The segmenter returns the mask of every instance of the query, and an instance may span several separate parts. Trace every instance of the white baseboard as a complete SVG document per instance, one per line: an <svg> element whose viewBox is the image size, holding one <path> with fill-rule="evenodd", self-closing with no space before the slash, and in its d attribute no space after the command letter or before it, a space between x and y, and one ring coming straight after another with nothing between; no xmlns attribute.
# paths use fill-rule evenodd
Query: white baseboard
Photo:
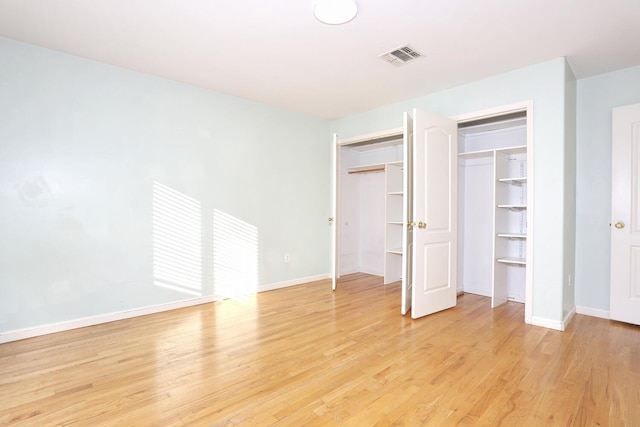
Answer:
<svg viewBox="0 0 640 427"><path fill-rule="evenodd" d="M549 319L533 316L525 319L525 323L543 327L560 331L565 331L571 321L573 317L576 313L576 309L574 306L565 316L562 321L560 321Z"/></svg>
<svg viewBox="0 0 640 427"><path fill-rule="evenodd" d="M525 320L526 323L530 324L560 331L564 331L565 324L561 321L554 320L533 316L530 318Z"/></svg>
<svg viewBox="0 0 640 427"><path fill-rule="evenodd" d="M208 303L215 301L217 298L213 296L206 296L175 302L128 310L83 318L51 324L32 327L8 332L0 333L0 344L9 342L59 332L116 321L151 314Z"/></svg>
<svg viewBox="0 0 640 427"><path fill-rule="evenodd" d="M562 331L565 331L567 328L574 315L576 314L576 307L574 306L565 316L563 320L563 327Z"/></svg>
<svg viewBox="0 0 640 427"><path fill-rule="evenodd" d="M605 310L587 307L581 306L576 306L576 313L579 314L584 315L601 318L609 320L610 318L610 314L609 310Z"/></svg>
<svg viewBox="0 0 640 427"><path fill-rule="evenodd" d="M62 322L0 333L0 344L43 335L75 329L115 321L167 311L213 302L219 299L217 296L206 296L186 300L117 312L71 320ZM260 292L292 286L330 278L329 274L324 274L320 275L302 278L271 284L259 286L258 292Z"/></svg>
<svg viewBox="0 0 640 427"><path fill-rule="evenodd" d="M293 286L331 278L329 274L322 274L320 275L312 276L296 279L275 283L272 284L262 285L258 287L258 292L262 292Z"/></svg>
<svg viewBox="0 0 640 427"><path fill-rule="evenodd" d="M463 288L458 288L458 291L462 290L466 293L470 293L476 295L491 297L491 291L487 292L483 289L470 286L466 285L467 286L463 286Z"/></svg>
<svg viewBox="0 0 640 427"><path fill-rule="evenodd" d="M371 275L378 276L384 276L384 271L371 269L361 269L359 272Z"/></svg>

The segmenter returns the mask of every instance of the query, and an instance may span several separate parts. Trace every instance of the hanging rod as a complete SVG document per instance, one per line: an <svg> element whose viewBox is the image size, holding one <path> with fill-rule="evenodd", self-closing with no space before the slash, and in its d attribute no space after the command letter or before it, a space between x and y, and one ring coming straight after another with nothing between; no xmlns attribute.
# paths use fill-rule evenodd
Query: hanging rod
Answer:
<svg viewBox="0 0 640 427"><path fill-rule="evenodd" d="M374 168L362 169L350 170L349 169L348 174L354 174L369 173L384 172L386 168L382 167L378 167Z"/></svg>

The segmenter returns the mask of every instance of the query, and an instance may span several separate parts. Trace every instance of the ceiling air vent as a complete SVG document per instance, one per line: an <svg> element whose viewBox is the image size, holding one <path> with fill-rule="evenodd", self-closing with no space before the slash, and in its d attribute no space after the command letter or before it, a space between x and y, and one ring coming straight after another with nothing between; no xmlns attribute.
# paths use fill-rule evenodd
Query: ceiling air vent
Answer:
<svg viewBox="0 0 640 427"><path fill-rule="evenodd" d="M414 60L422 57L422 54L414 50L408 46L403 46L383 54L379 56L383 60L397 66L403 65Z"/></svg>

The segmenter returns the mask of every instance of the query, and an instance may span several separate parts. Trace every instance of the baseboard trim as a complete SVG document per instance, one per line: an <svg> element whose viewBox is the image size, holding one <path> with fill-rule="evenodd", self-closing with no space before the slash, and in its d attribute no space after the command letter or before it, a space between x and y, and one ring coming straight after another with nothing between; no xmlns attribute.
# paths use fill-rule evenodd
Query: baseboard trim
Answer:
<svg viewBox="0 0 640 427"><path fill-rule="evenodd" d="M572 319L576 313L576 307L574 306L565 316L563 320L563 327L562 331L565 331L567 328Z"/></svg>
<svg viewBox="0 0 640 427"><path fill-rule="evenodd" d="M105 314L77 319L51 324L38 326L2 333L0 333L0 344L13 341L80 328L136 317L167 311L208 303L215 301L219 298L212 296L206 296L169 303Z"/></svg>
<svg viewBox="0 0 640 427"><path fill-rule="evenodd" d="M491 291L487 292L480 288L476 288L467 286L462 287L464 288L458 288L459 292L461 290L466 293L488 297L491 297Z"/></svg>
<svg viewBox="0 0 640 427"><path fill-rule="evenodd" d="M330 278L330 274L322 274L320 275L310 276L271 284L263 285L258 287L258 292L262 292L293 286L304 284L316 281L328 279Z"/></svg>
<svg viewBox="0 0 640 427"><path fill-rule="evenodd" d="M565 331L578 309L574 306L564 317L562 321L558 321L539 317L533 316L525 319L525 323L543 327L560 331Z"/></svg>
<svg viewBox="0 0 640 427"><path fill-rule="evenodd" d="M360 269L359 273L360 272L366 274L377 276L384 277L384 271L376 271L372 270Z"/></svg>
<svg viewBox="0 0 640 427"><path fill-rule="evenodd" d="M581 306L576 306L576 313L578 314L610 320L611 319L609 310L605 310L587 307Z"/></svg>
<svg viewBox="0 0 640 427"><path fill-rule="evenodd" d="M186 300L111 313L77 319L51 324L0 333L0 344L35 337L90 326L152 314L167 311L198 305L209 303L219 300L218 296L206 296ZM260 292L298 285L329 278L329 274L324 274L286 281L260 286L257 291Z"/></svg>
<svg viewBox="0 0 640 427"><path fill-rule="evenodd" d="M564 325L563 321L554 320L533 316L525 322L534 325L539 326L560 331L564 331Z"/></svg>

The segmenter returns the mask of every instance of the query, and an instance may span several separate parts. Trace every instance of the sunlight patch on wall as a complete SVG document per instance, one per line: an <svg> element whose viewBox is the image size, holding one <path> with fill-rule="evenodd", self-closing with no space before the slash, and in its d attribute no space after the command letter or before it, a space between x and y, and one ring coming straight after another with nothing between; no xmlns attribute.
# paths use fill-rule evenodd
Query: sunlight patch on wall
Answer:
<svg viewBox="0 0 640 427"><path fill-rule="evenodd" d="M216 295L225 298L255 293L258 289L258 231L256 227L214 208L213 217L213 223L214 291Z"/></svg>
<svg viewBox="0 0 640 427"><path fill-rule="evenodd" d="M153 187L152 225L153 229L153 265L154 285L174 290L183 293L196 296L202 296L202 234L201 206L200 202L154 180Z"/></svg>

